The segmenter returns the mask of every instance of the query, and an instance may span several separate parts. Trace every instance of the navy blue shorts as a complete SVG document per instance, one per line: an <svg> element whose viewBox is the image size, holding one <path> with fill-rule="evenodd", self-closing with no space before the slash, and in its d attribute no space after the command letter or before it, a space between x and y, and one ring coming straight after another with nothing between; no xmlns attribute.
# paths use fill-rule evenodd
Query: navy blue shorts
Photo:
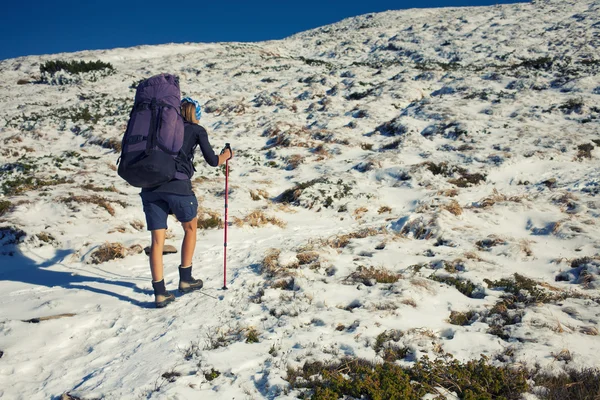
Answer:
<svg viewBox="0 0 600 400"><path fill-rule="evenodd" d="M189 222L197 216L198 203L195 195L180 195L164 192L142 192L140 195L142 199L144 213L146 217L147 229L150 231L160 229L167 229L167 218L169 214L174 214L179 222Z"/></svg>

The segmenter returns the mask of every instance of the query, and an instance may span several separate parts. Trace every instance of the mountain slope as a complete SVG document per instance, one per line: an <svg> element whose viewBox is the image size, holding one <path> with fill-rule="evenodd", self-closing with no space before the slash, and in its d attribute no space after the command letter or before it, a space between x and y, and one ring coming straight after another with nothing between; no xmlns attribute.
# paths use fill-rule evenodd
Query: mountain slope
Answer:
<svg viewBox="0 0 600 400"><path fill-rule="evenodd" d="M306 361L339 359L345 356L381 361L385 355L375 344L384 332L402 332L387 344L407 348L398 365L409 366L426 354L432 358L448 353L464 362L485 355L499 365L540 367L554 371L597 366L600 305L598 231L600 174L597 167L599 138L599 1L537 1L531 3L489 7L392 11L355 17L279 41L251 43L175 44L19 58L0 62L0 158L0 286L3 290L0 319L0 397L29 399L55 397L65 392L84 398L295 398L301 390L288 387L288 368L301 367ZM117 177L114 166L138 81L161 71L179 74L183 93L203 102L202 121L216 150L229 141L235 150L230 176L229 291L221 291L223 230L214 227L200 231L193 274L205 280L205 292L181 296L165 310L154 310L149 270L142 248L149 244L138 192ZM224 178L222 171L208 167L198 155L194 189L201 205L199 215L206 225L223 210ZM101 61L114 67L81 74L40 73L40 67L53 60ZM167 288L176 288L178 255L165 256ZM169 220L169 243L179 246L182 233L175 220ZM76 314L32 324L22 320L64 314ZM102 250L114 250L116 258L101 263Z"/></svg>

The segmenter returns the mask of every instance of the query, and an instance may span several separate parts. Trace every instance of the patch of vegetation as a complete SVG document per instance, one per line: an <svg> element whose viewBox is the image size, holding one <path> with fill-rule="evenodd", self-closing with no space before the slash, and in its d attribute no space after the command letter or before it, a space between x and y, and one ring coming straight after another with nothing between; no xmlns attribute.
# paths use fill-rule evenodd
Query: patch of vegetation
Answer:
<svg viewBox="0 0 600 400"><path fill-rule="evenodd" d="M555 278L556 281L565 281L580 284L585 288L592 288L598 285L598 281L600 280L600 257L584 257L572 260L570 270L559 273Z"/></svg>
<svg viewBox="0 0 600 400"><path fill-rule="evenodd" d="M120 243L105 243L97 248L94 252L91 253L91 262L94 264L100 264L111 260L118 259L123 259L127 254L127 248Z"/></svg>
<svg viewBox="0 0 600 400"><path fill-rule="evenodd" d="M542 386L543 390L535 393L542 399L551 400L573 399L592 400L597 399L600 392L600 369L596 368L585 368L581 370L569 369L557 375L541 373L534 377L536 385Z"/></svg>
<svg viewBox="0 0 600 400"><path fill-rule="evenodd" d="M488 279L483 279L490 289L499 289L510 295L512 302L517 302L526 304L543 303L564 299L565 294L557 293L553 293L540 287L538 282L517 273L515 273L512 279L503 278L503 279L492 281Z"/></svg>
<svg viewBox="0 0 600 400"><path fill-rule="evenodd" d="M59 177L55 175L46 179L29 176L18 176L13 179L4 181L1 188L4 195L12 196L21 194L25 192L67 183L73 183L73 181L64 177Z"/></svg>
<svg viewBox="0 0 600 400"><path fill-rule="evenodd" d="M595 147L590 143L586 143L577 146L578 151L577 158L580 159L586 158L591 159L592 157L591 152Z"/></svg>
<svg viewBox="0 0 600 400"><path fill-rule="evenodd" d="M212 369L208 372L205 372L204 375L205 379L210 382L219 377L222 374L217 370L213 369L215 368L210 368Z"/></svg>
<svg viewBox="0 0 600 400"><path fill-rule="evenodd" d="M286 276L293 275L291 271L299 267L299 262L291 262L290 264L284 265L280 264L279 258L281 251L277 249L271 248L267 252L260 265L260 272L270 277L282 277ZM284 285L290 285L289 282ZM291 284L293 287L293 279ZM282 284L280 281L278 284Z"/></svg>
<svg viewBox="0 0 600 400"><path fill-rule="evenodd" d="M347 277L346 280L348 282L355 283L359 282L364 284L366 286L372 286L374 282L379 283L394 283L403 277L400 274L394 273L384 268L381 268L358 266L358 268Z"/></svg>
<svg viewBox="0 0 600 400"><path fill-rule="evenodd" d="M330 70L334 69L334 65L331 63L326 61L315 59L311 59L300 56L299 59L308 65L313 66L323 66L327 69Z"/></svg>
<svg viewBox="0 0 600 400"><path fill-rule="evenodd" d="M547 57L540 57L536 59L532 59L524 60L521 63L513 65L509 68L512 70L515 70L519 68L531 69L536 70L550 71L555 61L553 58Z"/></svg>
<svg viewBox="0 0 600 400"><path fill-rule="evenodd" d="M385 233L385 228L362 228L362 229L346 234L334 236L326 240L323 244L337 249L346 247L352 239L361 239L372 236L375 236L379 234Z"/></svg>
<svg viewBox="0 0 600 400"><path fill-rule="evenodd" d="M481 287L468 280L448 276L444 276L432 275L429 279L455 287L457 290L466 296L472 298L482 298L482 292Z"/></svg>
<svg viewBox="0 0 600 400"><path fill-rule="evenodd" d="M318 183L325 183L328 181L324 178L318 178L313 180L297 184L292 188L285 191L274 200L281 203L298 205L300 196L304 190L313 186Z"/></svg>
<svg viewBox="0 0 600 400"><path fill-rule="evenodd" d="M4 216L6 214L10 211L12 207L12 203L10 201L6 200L0 200L0 217Z"/></svg>
<svg viewBox="0 0 600 400"><path fill-rule="evenodd" d="M397 344L404 335L404 333L398 330L387 330L378 335L375 342L374 347L375 352L381 356L385 362L392 362L404 359L410 353L410 349L405 346L400 346Z"/></svg>
<svg viewBox="0 0 600 400"><path fill-rule="evenodd" d="M463 173L462 177L455 179L450 179L448 182L462 188L473 186L478 184L482 181L486 181L486 175L477 173L471 174L467 173Z"/></svg>
<svg viewBox="0 0 600 400"><path fill-rule="evenodd" d="M296 257L298 260L299 265L305 265L312 264L318 261L320 256L319 253L312 251L307 251L296 254Z"/></svg>
<svg viewBox="0 0 600 400"><path fill-rule="evenodd" d="M426 71L442 70L443 71L455 71L464 68L460 63L454 62L447 62L449 63L430 61L425 61L423 62L419 62L415 63L414 67L419 70Z"/></svg>
<svg viewBox="0 0 600 400"><path fill-rule="evenodd" d="M268 224L271 224L283 228L287 225L285 222L275 217L270 217L266 215L260 210L255 210L246 216L247 217L241 218L233 217L233 224L239 227L246 225L248 225L251 227L262 227Z"/></svg>
<svg viewBox="0 0 600 400"><path fill-rule="evenodd" d="M182 373L174 371L170 371L162 374L161 377L165 379L167 382L172 383L176 381L179 376L180 378L181 374Z"/></svg>
<svg viewBox="0 0 600 400"><path fill-rule="evenodd" d="M488 238L480 240L475 243L477 247L480 251L490 251L492 247L494 247L500 245L505 245L506 241L500 238L494 237L488 237Z"/></svg>
<svg viewBox="0 0 600 400"><path fill-rule="evenodd" d="M197 225L198 229L204 229L202 230L211 229L220 229L224 228L224 223L219 213L213 210L210 210L201 208L198 210Z"/></svg>
<svg viewBox="0 0 600 400"><path fill-rule="evenodd" d="M15 227L9 226L2 226L0 229L0 245L4 245L13 244L19 243L26 235L24 231Z"/></svg>
<svg viewBox="0 0 600 400"><path fill-rule="evenodd" d="M98 195L84 196L77 196L70 192L68 197L62 197L57 200L61 202L67 204L72 207L76 204L88 203L89 204L94 204L106 210L111 216L115 216L115 210L111 203L115 203L120 205L121 207L126 208L128 203L118 200L110 200L106 198L102 197Z"/></svg>
<svg viewBox="0 0 600 400"><path fill-rule="evenodd" d="M259 335L256 329L252 327L248 329L248 330L246 333L246 343L259 343Z"/></svg>
<svg viewBox="0 0 600 400"><path fill-rule="evenodd" d="M48 61L40 65L40 73L42 74L47 73L52 75L60 71L65 71L74 74L106 70L114 71L114 67L110 63L106 63L99 60L86 62L84 61L70 61L56 60L54 61Z"/></svg>
<svg viewBox="0 0 600 400"><path fill-rule="evenodd" d="M352 93L345 97L347 101L348 100L360 100L373 94L376 92L377 88L372 88L362 92L356 92Z"/></svg>
<svg viewBox="0 0 600 400"><path fill-rule="evenodd" d="M402 144L403 140L401 139L397 139L389 143L382 145L379 150L382 151L384 151L396 149Z"/></svg>
<svg viewBox="0 0 600 400"><path fill-rule="evenodd" d="M578 114L580 114L584 105L583 99L579 98L571 98L564 103L558 107L563 113L570 114L574 112Z"/></svg>
<svg viewBox="0 0 600 400"><path fill-rule="evenodd" d="M527 380L530 374L528 370L493 366L489 364L486 357L464 363L453 359L449 354L432 361L426 356L409 368L404 368L390 362L376 364L366 360L345 358L338 362L323 363L319 362L307 362L299 369L288 369L287 379L292 388L304 390L300 398L310 398L318 400L332 400L340 398L390 399L419 400L427 394L440 395L439 387L458 394L458 398L473 400L477 399L486 400L498 399L513 400L520 399L522 394L528 390Z"/></svg>
<svg viewBox="0 0 600 400"><path fill-rule="evenodd" d="M47 243L52 243L56 241L56 239L50 234L46 232L42 232L38 234L36 234L36 237L41 241Z"/></svg>
<svg viewBox="0 0 600 400"><path fill-rule="evenodd" d="M449 320L450 324L462 326L469 325L472 319L476 314L476 313L472 311L464 312L451 311L451 313L449 317Z"/></svg>

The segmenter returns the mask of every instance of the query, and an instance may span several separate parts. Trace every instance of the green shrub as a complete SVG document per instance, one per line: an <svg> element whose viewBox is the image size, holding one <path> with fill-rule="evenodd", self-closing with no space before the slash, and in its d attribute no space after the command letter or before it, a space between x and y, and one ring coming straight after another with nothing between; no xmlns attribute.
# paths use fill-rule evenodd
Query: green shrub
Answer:
<svg viewBox="0 0 600 400"><path fill-rule="evenodd" d="M327 365L320 362L307 363L299 370L288 369L288 380L293 388L306 388L312 390L312 400L338 399L342 397L363 398L377 400L388 400L396 399L417 400L427 393L423 389L414 388L410 381L410 376L400 367L391 363L375 364L359 359L345 359L340 362ZM310 379L316 375L317 379Z"/></svg>
<svg viewBox="0 0 600 400"><path fill-rule="evenodd" d="M6 200L0 200L0 217L3 216L9 212L12 207L12 203L10 201Z"/></svg>
<svg viewBox="0 0 600 400"><path fill-rule="evenodd" d="M504 278L496 281L491 281L488 279L483 279L490 289L501 289L514 297L514 301L529 304L541 302L546 303L564 298L564 294L554 294L538 286L538 282L517 273L515 273L512 279L508 279Z"/></svg>
<svg viewBox="0 0 600 400"><path fill-rule="evenodd" d="M528 387L527 380L530 374L526 369L512 369L508 367L498 367L490 365L485 357L478 360L472 360L465 363L455 360L450 355L431 361L426 355L410 369L411 378L421 386L429 393L435 393L435 387L440 386L457 393L460 399L471 400L490 400L495 399L516 400L522 398L521 394L527 391Z"/></svg>
<svg viewBox="0 0 600 400"><path fill-rule="evenodd" d="M463 280L453 277L445 277L433 275L428 278L438 282L447 284L456 288L460 292L466 296L472 298L478 298L476 290L478 288L475 284L468 280Z"/></svg>
<svg viewBox="0 0 600 400"><path fill-rule="evenodd" d="M19 176L11 180L7 180L2 183L2 191L4 194L9 196L16 195L32 190L36 190L44 187L67 183L71 183L74 181L56 175L47 179L31 177Z"/></svg>
<svg viewBox="0 0 600 400"><path fill-rule="evenodd" d="M600 394L600 369L596 368L587 368L580 370L569 369L559 375L549 374L538 374L534 379L536 384L545 388L537 394L542 399L555 400L572 399L593 400L598 399Z"/></svg>
<svg viewBox="0 0 600 400"><path fill-rule="evenodd" d="M334 363L307 362L299 369L288 369L287 379L293 389L305 389L302 398L309 396L313 399L335 399L344 398L392 400L405 400L420 399L427 394L439 394L437 387L441 387L457 394L459 399L472 400L480 399L484 400L491 399L518 400L528 388L527 380L530 375L528 370L491 366L486 357L464 363L453 359L447 355L432 362L426 356L409 368L404 368L389 362L375 364L363 359L352 359L346 358Z"/></svg>
<svg viewBox="0 0 600 400"><path fill-rule="evenodd" d="M471 320L475 315L475 312L472 311L464 312L451 311L450 317L449 318L449 322L454 325L462 326L469 325Z"/></svg>
<svg viewBox="0 0 600 400"><path fill-rule="evenodd" d="M246 334L246 343L258 343L259 341L259 335L256 329L252 327L250 328L249 328Z"/></svg>
<svg viewBox="0 0 600 400"><path fill-rule="evenodd" d="M56 60L54 61L48 61L40 65L40 73L42 74L47 73L52 75L59 71L65 71L73 74L105 70L114 71L114 67L110 63L106 63L99 60L86 62L84 61L70 61Z"/></svg>
<svg viewBox="0 0 600 400"><path fill-rule="evenodd" d="M210 368L212 369L208 372L203 373L205 377L208 381L212 381L220 376L222 374L217 370L214 369L214 368Z"/></svg>

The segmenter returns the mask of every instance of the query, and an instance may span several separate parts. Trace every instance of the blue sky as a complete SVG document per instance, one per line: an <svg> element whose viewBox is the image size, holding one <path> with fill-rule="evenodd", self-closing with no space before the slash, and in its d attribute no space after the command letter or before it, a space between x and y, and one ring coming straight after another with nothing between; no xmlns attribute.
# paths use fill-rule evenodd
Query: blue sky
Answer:
<svg viewBox="0 0 600 400"><path fill-rule="evenodd" d="M281 0L249 1L227 0L191 1L121 0L89 1L41 0L7 0L1 9L0 18L0 60L22 56L135 46L145 44L239 41L251 42L284 38L295 33L340 21L345 18L368 13L419 7L436 7L489 5L522 2L514 0L427 0L415 1L367 0L359 1L309 0L297 1Z"/></svg>

